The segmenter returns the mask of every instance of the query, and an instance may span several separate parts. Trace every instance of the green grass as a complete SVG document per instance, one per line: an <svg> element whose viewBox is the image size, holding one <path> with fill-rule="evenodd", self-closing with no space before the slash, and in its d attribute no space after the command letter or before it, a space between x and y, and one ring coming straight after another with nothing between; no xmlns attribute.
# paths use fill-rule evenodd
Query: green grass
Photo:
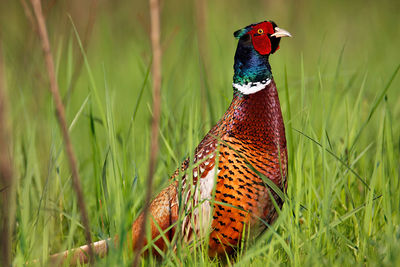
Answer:
<svg viewBox="0 0 400 267"><path fill-rule="evenodd" d="M395 266L400 264L400 142L400 77L395 77L400 65L399 4L395 1L323 1L309 0L280 2L208 1L205 43L200 44L208 57L204 61L199 55L195 5L190 2L164 1L162 27L163 59L162 108L160 131L160 151L154 186L155 194L168 184L169 177L186 157L190 155L206 133L224 112L231 101L232 66L236 42L232 35L235 30L254 22L270 18L293 34L295 38L282 40L280 50L271 57L272 70L277 84L285 123L289 152L289 178L287 200L276 223L227 265L247 266L286 265L302 266L313 265L364 265ZM151 104L151 81L148 76L151 53L147 30L149 25L147 1L132 3L127 1L118 3L100 3L94 30L80 77L68 100L66 108L72 141L77 156L93 239L98 240L117 235L124 236L143 205L149 155ZM34 259L46 259L49 254L84 244L85 240L67 161L50 94L39 43L17 0L17 4L0 4L0 20L10 112L13 140L11 146L17 183L16 223L13 238L14 265L19 266ZM78 36L83 37L87 14L79 13L80 3L57 3L49 10L47 21L62 95L66 94L81 50L71 21L77 26ZM218 260L208 258L205 244L193 249L178 242L177 252L167 251L162 265L209 266L225 264ZM122 248L112 250L107 258L98 262L100 266L128 266L132 261L132 253ZM158 265L153 258L143 260L144 265Z"/></svg>

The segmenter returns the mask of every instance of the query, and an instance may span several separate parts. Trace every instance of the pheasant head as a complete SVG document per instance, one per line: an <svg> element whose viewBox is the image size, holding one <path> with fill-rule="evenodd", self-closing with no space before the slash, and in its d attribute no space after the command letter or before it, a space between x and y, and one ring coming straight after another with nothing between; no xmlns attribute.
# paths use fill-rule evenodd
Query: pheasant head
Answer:
<svg viewBox="0 0 400 267"><path fill-rule="evenodd" d="M274 53L278 50L281 37L291 37L291 34L287 31L280 28L272 21L266 21L256 24L252 24L234 32L234 36L239 40L235 56L234 71L233 84L234 90L237 90L246 95L254 93L264 88L268 82L272 77L271 68L269 62L269 55Z"/></svg>

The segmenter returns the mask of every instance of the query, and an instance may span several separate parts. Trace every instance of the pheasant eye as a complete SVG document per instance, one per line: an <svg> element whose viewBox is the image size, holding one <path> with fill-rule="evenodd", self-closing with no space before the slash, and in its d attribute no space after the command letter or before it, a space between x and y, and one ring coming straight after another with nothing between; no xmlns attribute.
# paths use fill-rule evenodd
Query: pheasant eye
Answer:
<svg viewBox="0 0 400 267"><path fill-rule="evenodd" d="M257 33L259 34L263 34L264 33L263 29L258 29Z"/></svg>

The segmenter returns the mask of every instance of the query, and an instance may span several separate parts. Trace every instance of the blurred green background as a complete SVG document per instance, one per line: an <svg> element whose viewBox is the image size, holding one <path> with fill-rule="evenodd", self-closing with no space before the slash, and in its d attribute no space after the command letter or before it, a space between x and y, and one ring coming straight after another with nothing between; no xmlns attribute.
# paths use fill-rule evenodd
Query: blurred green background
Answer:
<svg viewBox="0 0 400 267"><path fill-rule="evenodd" d="M265 240L275 252L254 250L247 259L255 265L266 261L264 253L275 263L303 264L344 262L392 264L399 261L399 198L400 78L395 78L389 89L384 91L400 62L400 1L327 1L305 0L255 1L185 1L161 1L161 40L163 48L161 143L154 191L159 191L182 160L190 154L201 139L226 110L232 95L233 58L237 42L233 37L233 32L250 24L268 19L292 33L293 37L281 40L280 50L269 58L278 88L287 130L290 159L290 181L288 193L295 211L300 203L308 205L307 230L277 228L287 241L294 255L282 253L282 243ZM151 109L151 79L146 82L146 74L151 61L149 10L148 1L74 1L48 0L42 2L56 66L59 85L66 107L68 122L74 125L70 132L77 157L94 240L125 232L142 205L148 164ZM13 237L13 251L16 264L84 243L76 202L70 183L70 176L56 119L34 17L28 0L0 2L0 32L10 121L12 126L12 149L17 187L16 225ZM363 204L370 208L364 212L353 214L338 236L324 236L315 243L309 238L342 215ZM295 130L311 136L356 170L373 187L371 193L340 163ZM86 51L88 65L84 64L74 25ZM129 253L121 252L125 256L115 262L127 264L130 258ZM368 201L378 195L384 195L375 207ZM289 214L282 225L292 223ZM335 243L343 237L344 243Z"/></svg>

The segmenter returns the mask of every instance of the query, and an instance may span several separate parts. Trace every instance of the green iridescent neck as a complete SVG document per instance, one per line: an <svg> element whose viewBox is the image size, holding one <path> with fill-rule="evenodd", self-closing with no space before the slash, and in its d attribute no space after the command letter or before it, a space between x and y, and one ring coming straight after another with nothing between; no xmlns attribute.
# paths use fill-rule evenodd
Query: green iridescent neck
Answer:
<svg viewBox="0 0 400 267"><path fill-rule="evenodd" d="M250 42L239 40L238 46L235 55L234 70L233 83L242 85L244 84L253 82L253 83L267 80L272 79L271 67L268 60L270 55L261 55L255 50Z"/></svg>

